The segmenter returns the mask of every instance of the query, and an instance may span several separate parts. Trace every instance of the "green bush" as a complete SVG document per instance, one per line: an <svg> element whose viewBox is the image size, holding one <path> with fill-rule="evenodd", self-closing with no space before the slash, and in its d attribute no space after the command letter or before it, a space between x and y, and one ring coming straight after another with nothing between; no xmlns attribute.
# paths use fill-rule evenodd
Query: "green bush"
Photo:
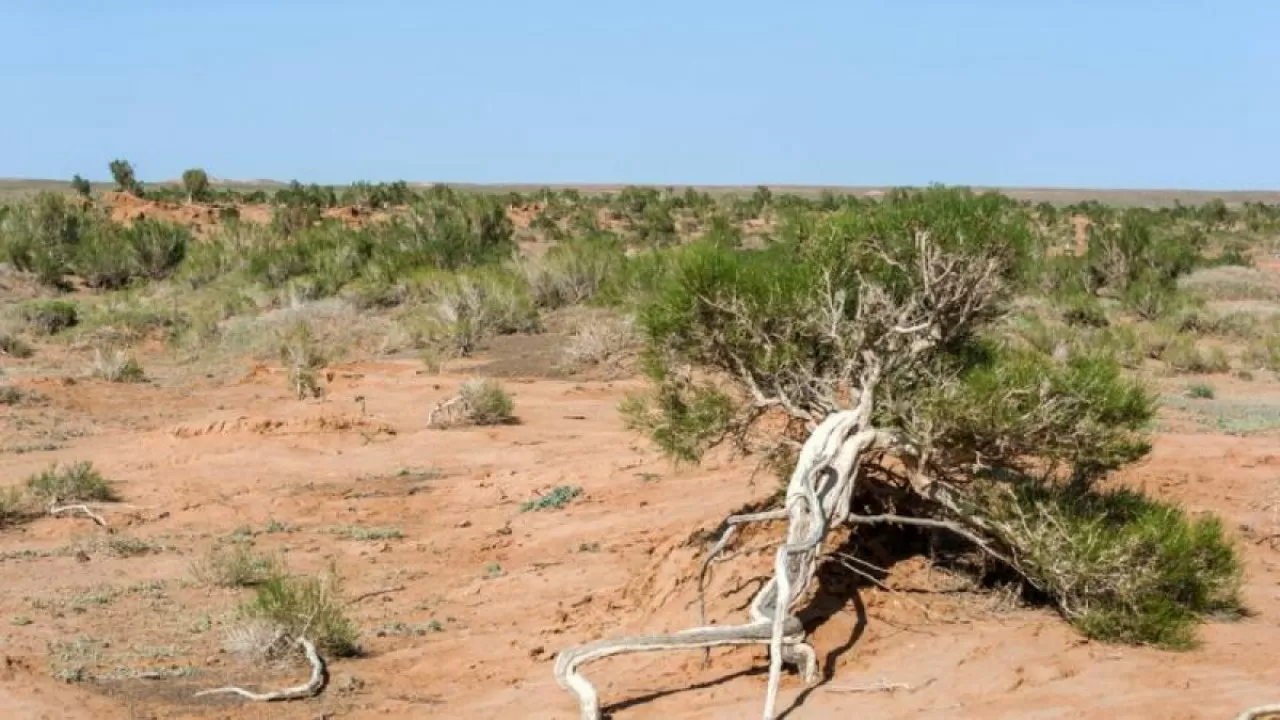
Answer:
<svg viewBox="0 0 1280 720"><path fill-rule="evenodd" d="M207 199L209 192L209 179L207 173L202 169L194 168L183 171L182 178L183 186L187 193L188 201L195 201Z"/></svg>
<svg viewBox="0 0 1280 720"><path fill-rule="evenodd" d="M359 632L356 626L345 614L340 585L336 577L295 576L283 576L269 577L255 587L254 598L240 606L239 613L242 621L260 621L271 625L273 629L291 638L296 637L304 632L322 654L331 657L354 657L362 653L358 642Z"/></svg>
<svg viewBox="0 0 1280 720"><path fill-rule="evenodd" d="M251 547L237 543L228 548L222 547L212 549L203 559L192 566L192 575L199 583L216 587L253 587L262 585L273 580L282 579L286 574L282 561L277 557L256 552Z"/></svg>
<svg viewBox="0 0 1280 720"><path fill-rule="evenodd" d="M977 495L983 512L1006 543L1019 549L1016 565L1037 588L1053 597L1067 618L1087 636L1110 642L1147 643L1176 648L1193 644L1195 623L1206 615L1243 612L1237 592L1242 568L1218 518L1189 519L1181 509L1128 490L1097 492L1071 487L1025 482Z"/></svg>
<svg viewBox="0 0 1280 720"><path fill-rule="evenodd" d="M34 273L42 284L60 287L88 219L85 212L75 207L60 194L42 191L30 204L20 206L5 215L0 223L0 237L5 255L13 266L21 271Z"/></svg>
<svg viewBox="0 0 1280 720"><path fill-rule="evenodd" d="M136 178L134 169L129 161L122 159L114 159L109 164L109 171L119 191L138 196L142 196L142 186Z"/></svg>
<svg viewBox="0 0 1280 720"><path fill-rule="evenodd" d="M59 467L56 463L49 468L27 478L27 489L37 498L46 503L93 502L109 502L118 500L117 494L111 482L102 476L90 462L82 461L67 466Z"/></svg>
<svg viewBox="0 0 1280 720"><path fill-rule="evenodd" d="M54 335L77 325L79 321L79 312L77 306L72 302L61 300L35 300L26 302L19 306L19 314L23 321L34 330L47 335Z"/></svg>

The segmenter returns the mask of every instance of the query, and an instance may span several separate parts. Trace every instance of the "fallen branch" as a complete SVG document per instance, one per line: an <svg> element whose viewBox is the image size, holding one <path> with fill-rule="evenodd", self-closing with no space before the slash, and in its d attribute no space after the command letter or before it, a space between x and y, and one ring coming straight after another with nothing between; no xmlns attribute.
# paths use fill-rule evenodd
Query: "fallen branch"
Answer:
<svg viewBox="0 0 1280 720"><path fill-rule="evenodd" d="M233 686L211 689L195 693L194 697L199 697L217 694L234 694L255 702L266 702L287 701L307 698L317 695L327 686L329 679L326 664L317 651L313 643L304 637L300 636L295 640L304 650L312 668L310 678L306 684L265 693L257 693Z"/></svg>
<svg viewBox="0 0 1280 720"><path fill-rule="evenodd" d="M881 692L894 692L898 690L905 690L910 691L914 688L908 683L890 683L882 679L874 683L865 685L832 687L826 689L831 692L856 693Z"/></svg>
<svg viewBox="0 0 1280 720"><path fill-rule="evenodd" d="M357 596L347 601L347 605L352 605L367 599L378 596L402 591L406 589L406 585L398 585L398 586L367 592Z"/></svg>
<svg viewBox="0 0 1280 720"><path fill-rule="evenodd" d="M79 512L90 518L97 524L103 527L109 528L107 521L100 515L94 512L86 504L62 506L51 505L48 510L49 515L54 516L66 512Z"/></svg>
<svg viewBox="0 0 1280 720"><path fill-rule="evenodd" d="M1237 715L1235 720L1255 720L1270 715L1280 715L1280 703L1252 707Z"/></svg>

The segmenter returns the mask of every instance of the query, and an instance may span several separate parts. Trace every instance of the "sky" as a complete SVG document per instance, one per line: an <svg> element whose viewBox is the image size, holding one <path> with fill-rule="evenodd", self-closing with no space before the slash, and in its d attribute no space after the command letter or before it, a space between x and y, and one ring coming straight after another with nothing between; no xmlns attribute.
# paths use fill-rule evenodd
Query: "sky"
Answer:
<svg viewBox="0 0 1280 720"><path fill-rule="evenodd" d="M1280 189L1280 3L1273 0L918 0L774 2L705 0L625 2L514 1L158 0L5 0L0 25L0 177L106 179L109 159L127 158L145 182L175 178L187 167L204 167L213 177L335 183L357 181L869 185L949 184L1103 188Z"/></svg>

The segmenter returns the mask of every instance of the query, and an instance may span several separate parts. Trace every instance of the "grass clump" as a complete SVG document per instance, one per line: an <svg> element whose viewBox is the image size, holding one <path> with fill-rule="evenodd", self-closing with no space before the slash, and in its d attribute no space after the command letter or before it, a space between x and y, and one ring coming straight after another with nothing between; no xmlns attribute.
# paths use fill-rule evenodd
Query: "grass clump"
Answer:
<svg viewBox="0 0 1280 720"><path fill-rule="evenodd" d="M94 359L90 367L91 375L96 378L114 383L140 383L146 381L145 371L135 358L123 349L97 347L94 351Z"/></svg>
<svg viewBox="0 0 1280 720"><path fill-rule="evenodd" d="M336 527L332 533L348 539L365 542L398 539L403 539L404 535L400 529L392 527L370 527L355 525Z"/></svg>
<svg viewBox="0 0 1280 720"><path fill-rule="evenodd" d="M1182 509L1129 490L1097 492L1066 485L1022 483L978 496L984 512L1005 542L1019 548L1016 566L1036 588L1051 596L1066 617L1086 635L1099 640L1185 648L1194 644L1194 625L1205 616L1243 613L1238 591L1242 566L1217 517L1190 519Z"/></svg>
<svg viewBox="0 0 1280 720"><path fill-rule="evenodd" d="M20 337L12 332L0 330L0 354L17 359L25 359L34 356L34 348Z"/></svg>
<svg viewBox="0 0 1280 720"><path fill-rule="evenodd" d="M1225 351L1218 347L1203 349L1199 346L1193 336L1182 334L1175 336L1169 344L1159 351L1159 359L1166 363L1175 372L1197 373L1221 373L1230 371L1230 361Z"/></svg>
<svg viewBox="0 0 1280 720"><path fill-rule="evenodd" d="M61 300L33 300L22 304L19 308L19 314L22 319L29 327L38 332L47 335L55 335L79 324L79 312L77 306L72 302Z"/></svg>
<svg viewBox="0 0 1280 720"><path fill-rule="evenodd" d="M304 399L308 396L319 398L324 394L315 372L327 363L327 358L315 336L310 324L304 320L298 320L281 331L280 336L279 355L288 370L288 379L290 386L299 400Z"/></svg>
<svg viewBox="0 0 1280 720"><path fill-rule="evenodd" d="M285 574L282 562L275 556L258 553L245 544L235 543L229 548L214 548L204 558L193 565L191 571L194 578L203 585L219 587L255 587Z"/></svg>
<svg viewBox="0 0 1280 720"><path fill-rule="evenodd" d="M521 512L553 510L562 509L584 492L580 486L572 486L562 485L555 488L533 500L523 503L520 507Z"/></svg>
<svg viewBox="0 0 1280 720"><path fill-rule="evenodd" d="M334 657L352 657L360 654L358 627L345 615L339 580L332 574L325 576L281 576L270 578L256 587L254 597L239 607L240 631L252 637L251 644L258 646L242 648L264 654L271 654L262 645L279 644L282 637L292 638L304 632L322 654Z"/></svg>
<svg viewBox="0 0 1280 720"><path fill-rule="evenodd" d="M1213 399L1215 396L1215 391L1213 387L1205 383L1193 383L1187 387L1186 392L1187 396L1194 399Z"/></svg>
<svg viewBox="0 0 1280 720"><path fill-rule="evenodd" d="M25 496L21 489L16 487L0 489L0 530L27 517L28 512Z"/></svg>
<svg viewBox="0 0 1280 720"><path fill-rule="evenodd" d="M513 400L499 382L486 378L477 378L464 382L455 396L436 406L429 415L428 426L443 428L469 425L484 426L515 423Z"/></svg>
<svg viewBox="0 0 1280 720"><path fill-rule="evenodd" d="M111 502L118 501L119 497L110 481L101 475L91 462L81 461L60 468L56 463L49 468L29 477L26 484L32 495L46 504L72 502Z"/></svg>

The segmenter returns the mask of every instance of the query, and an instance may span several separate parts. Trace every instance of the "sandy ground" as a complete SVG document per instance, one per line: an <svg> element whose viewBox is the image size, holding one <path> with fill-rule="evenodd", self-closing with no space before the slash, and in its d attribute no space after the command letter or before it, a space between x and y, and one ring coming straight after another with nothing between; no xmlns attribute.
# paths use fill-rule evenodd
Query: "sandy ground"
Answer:
<svg viewBox="0 0 1280 720"><path fill-rule="evenodd" d="M336 366L323 401L296 401L278 372L261 367L228 384L148 362L156 381L134 387L18 371L16 384L49 395L44 406L1 409L5 448L56 437L62 449L3 454L0 486L13 485L54 461L90 460L117 483L128 506L111 511L112 535L83 518L44 518L0 533L0 716L8 718L574 718L577 705L552 679L552 658L562 647L606 636L679 629L696 624L693 582L702 547L696 533L775 488L768 476L749 482L754 463L722 456L695 468L675 468L621 424L615 405L637 383L508 378L521 424L485 429L426 429L426 410L453 392L465 375L427 376L415 360ZM919 558L900 558L881 590L832 569L806 615L826 679L806 690L794 675L784 678L783 704L792 718L1224 718L1249 705L1280 700L1280 541L1267 535L1280 532L1280 436L1227 437L1172 423L1149 459L1121 479L1225 517L1247 560L1245 595L1253 617L1204 626L1202 648L1180 653L1086 642L1051 614L995 596L953 590ZM388 589L351 605L367 655L332 663L333 684L320 698L286 705L252 706L227 698L191 698L194 691L231 682L291 685L306 668L268 672L245 667L220 648L224 620L246 591L207 589L190 580L191 562L236 530L253 533L257 548L280 551L294 570L317 572L336 562L351 597ZM697 652L615 658L587 667L615 718L737 718L758 716L765 686L762 651L718 650L707 668ZM736 622L769 559L756 553L717 566L710 610L717 622ZM581 485L584 494L560 511L520 512L520 504L559 485ZM140 556L117 557L104 541L122 537L142 538L160 549ZM401 539L359 541L333 531L354 526L398 528ZM92 679L69 685L53 675L78 662ZM1219 385L1220 393L1257 394L1264 384ZM397 622L420 628L434 620L441 628L420 634L396 632ZM746 534L746 547L772 536L765 528Z"/></svg>

